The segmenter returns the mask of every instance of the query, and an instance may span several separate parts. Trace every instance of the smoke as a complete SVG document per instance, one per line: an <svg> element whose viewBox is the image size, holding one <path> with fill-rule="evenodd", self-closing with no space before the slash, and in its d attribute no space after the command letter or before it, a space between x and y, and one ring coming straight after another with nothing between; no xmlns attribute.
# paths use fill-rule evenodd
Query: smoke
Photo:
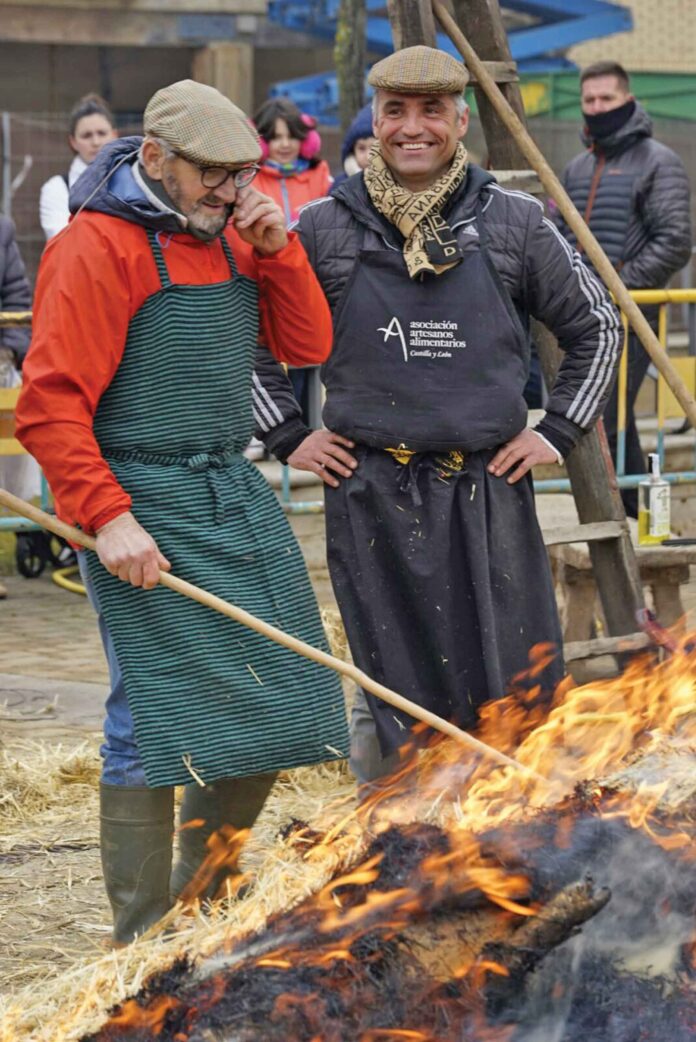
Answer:
<svg viewBox="0 0 696 1042"><path fill-rule="evenodd" d="M514 1019L518 1026L512 1042L585 1042L599 1038L604 1042L663 1042L694 1042L694 998L689 1001L682 952L693 936L696 907L696 876L691 861L671 857L639 830L619 833L612 822L602 822L601 840L590 853L586 848L587 831L580 827L576 832L577 850L568 852L576 868L591 874L598 884L611 888L612 897L608 905L582 929L582 933L558 948L528 980Z"/></svg>

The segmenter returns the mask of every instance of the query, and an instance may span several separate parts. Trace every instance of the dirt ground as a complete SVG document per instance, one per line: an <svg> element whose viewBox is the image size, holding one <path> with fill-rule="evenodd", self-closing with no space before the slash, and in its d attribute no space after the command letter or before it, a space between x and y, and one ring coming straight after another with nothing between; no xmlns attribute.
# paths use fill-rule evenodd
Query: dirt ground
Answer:
<svg viewBox="0 0 696 1042"><path fill-rule="evenodd" d="M0 1006L28 986L36 986L80 963L92 952L97 958L110 931L110 916L102 882L98 846L98 808L99 748L102 708L109 680L95 619L86 598L59 588L47 573L29 581L17 575L1 576L9 596L0 602L0 935ZM324 558L323 516L315 514L293 517L293 524L304 551L320 606L332 613L335 609Z"/></svg>
<svg viewBox="0 0 696 1042"><path fill-rule="evenodd" d="M3 783L0 798L0 927L4 944L0 945L0 981L5 998L22 987L59 971L97 945L108 933L108 916L99 863L97 805L99 727L107 674L95 620L87 599L60 589L46 574L38 579L4 578L10 596L0 604L0 777ZM66 698L77 688L80 698Z"/></svg>

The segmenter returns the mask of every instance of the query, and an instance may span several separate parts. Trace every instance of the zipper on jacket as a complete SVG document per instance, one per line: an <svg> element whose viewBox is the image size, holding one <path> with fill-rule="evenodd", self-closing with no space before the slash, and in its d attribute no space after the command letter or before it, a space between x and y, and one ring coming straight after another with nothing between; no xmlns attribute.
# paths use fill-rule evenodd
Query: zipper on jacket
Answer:
<svg viewBox="0 0 696 1042"><path fill-rule="evenodd" d="M292 220L292 212L290 204L289 195L286 182L286 178L282 177L281 180L281 191L283 202L283 206L285 213L286 224L290 224Z"/></svg>

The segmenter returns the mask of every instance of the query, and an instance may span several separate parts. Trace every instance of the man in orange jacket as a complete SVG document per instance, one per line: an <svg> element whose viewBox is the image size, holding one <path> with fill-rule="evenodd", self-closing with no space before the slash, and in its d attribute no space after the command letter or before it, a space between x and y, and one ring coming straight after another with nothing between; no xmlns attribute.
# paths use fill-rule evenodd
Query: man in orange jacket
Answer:
<svg viewBox="0 0 696 1042"><path fill-rule="evenodd" d="M161 917L176 897L190 895L212 833L251 828L279 770L333 758L348 746L342 693L335 675L157 585L159 569L173 571L311 643L325 646L324 634L299 549L271 489L242 454L252 432L253 367L259 336L279 360L301 365L323 362L329 351L332 330L328 307L304 252L275 203L252 188L261 149L245 115L213 88L185 80L157 92L144 112L145 139L125 138L105 147L72 190L73 221L46 248L38 279L33 339L17 414L19 439L40 462L55 494L59 515L97 536L97 551L80 562L88 591L98 611L111 677L105 732L101 794L102 865L114 917L114 942L127 943ZM180 860L172 875L173 786L187 783L181 814ZM230 869L206 875L206 895L211 895Z"/></svg>

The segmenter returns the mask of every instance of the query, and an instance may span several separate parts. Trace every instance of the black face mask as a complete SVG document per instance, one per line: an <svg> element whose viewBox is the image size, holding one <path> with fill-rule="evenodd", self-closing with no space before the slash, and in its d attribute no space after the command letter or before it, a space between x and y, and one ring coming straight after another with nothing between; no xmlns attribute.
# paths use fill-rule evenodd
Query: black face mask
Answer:
<svg viewBox="0 0 696 1042"><path fill-rule="evenodd" d="M585 122L590 136L593 140L601 141L610 137L623 126L635 112L636 104L635 99L631 99L622 105L609 111L593 115L585 114Z"/></svg>

